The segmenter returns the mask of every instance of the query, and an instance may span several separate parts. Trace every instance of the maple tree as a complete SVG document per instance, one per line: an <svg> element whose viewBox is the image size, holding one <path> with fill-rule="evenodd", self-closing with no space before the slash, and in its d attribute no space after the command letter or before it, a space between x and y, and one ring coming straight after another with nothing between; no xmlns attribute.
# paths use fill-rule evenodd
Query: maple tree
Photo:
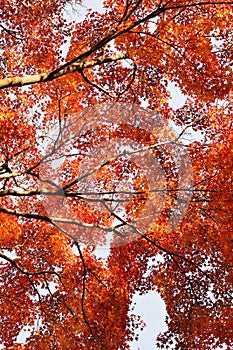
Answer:
<svg viewBox="0 0 233 350"><path fill-rule="evenodd" d="M90 10L82 21L75 20L75 13L82 5L80 1L53 0L18 1L0 0L1 19L0 60L0 262L0 343L4 349L130 349L129 342L137 337L138 332L145 324L130 311L133 296L137 292L144 294L151 290L158 291L166 304L168 329L156 339L160 349L216 349L221 346L231 350L233 343L232 293L233 269L233 184L232 173L233 151L232 114L233 1L105 0L101 12ZM175 111L170 105L169 81L175 83L187 98L184 106ZM96 255L95 246L108 244L109 234L113 236L108 257L104 260ZM168 128L171 121L183 130L176 135ZM21 345L18 335L24 330L28 330L27 340ZM189 131L199 135L198 141L186 140ZM142 107L145 102L150 109Z"/></svg>

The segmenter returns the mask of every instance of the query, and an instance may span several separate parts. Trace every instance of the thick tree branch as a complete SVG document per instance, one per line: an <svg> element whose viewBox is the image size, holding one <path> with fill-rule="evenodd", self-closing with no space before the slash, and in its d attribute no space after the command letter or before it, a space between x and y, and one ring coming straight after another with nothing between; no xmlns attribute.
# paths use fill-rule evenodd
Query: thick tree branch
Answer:
<svg viewBox="0 0 233 350"><path fill-rule="evenodd" d="M82 72L85 68L89 68L106 63L113 62L124 59L128 57L126 54L119 54L115 56L104 57L100 57L87 61L83 59L78 60L78 61L67 66L61 67L51 72L46 72L39 74L23 76L24 77L17 76L10 78L5 78L0 81L0 89L12 87L19 87L23 86L30 85L42 82L49 82L60 77L70 73L78 72Z"/></svg>
<svg viewBox="0 0 233 350"><path fill-rule="evenodd" d="M171 10L189 8L201 6L216 5L232 5L233 2L223 1L216 2L210 1L206 1L202 2L196 2L189 4L183 5L179 5L168 7L164 6L160 7L160 6L154 11L153 11L146 16L136 21L127 27L127 25L124 20L120 24L89 50L70 61L59 67L51 72L46 72L39 74L23 76L23 77L18 76L6 78L0 80L0 90L5 88L14 87L19 87L44 82L48 82L70 73L78 72L82 72L86 68L90 68L94 66L116 61L127 58L130 58L125 54L121 54L114 56L104 57L100 57L88 61L87 59L90 55L110 42L120 36L130 31L149 20L158 16L161 14ZM139 0L136 6L139 6L140 2Z"/></svg>

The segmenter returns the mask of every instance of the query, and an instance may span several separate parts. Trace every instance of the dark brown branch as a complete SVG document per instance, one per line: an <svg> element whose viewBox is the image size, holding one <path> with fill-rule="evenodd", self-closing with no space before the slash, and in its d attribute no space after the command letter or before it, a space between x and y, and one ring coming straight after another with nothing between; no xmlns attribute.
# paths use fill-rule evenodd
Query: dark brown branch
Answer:
<svg viewBox="0 0 233 350"><path fill-rule="evenodd" d="M1 24L0 25L0 26L3 30L4 31L6 32L15 39L18 40L23 41L23 39L19 37L16 36L13 32L13 30L10 30Z"/></svg>
<svg viewBox="0 0 233 350"><path fill-rule="evenodd" d="M99 85L90 80L84 73L82 70L81 75L86 82L90 85L94 87L105 94L112 98L115 96L112 96L110 92L106 90Z"/></svg>
<svg viewBox="0 0 233 350"><path fill-rule="evenodd" d="M91 335L94 339L95 338L93 334L92 328L87 317L85 309L85 300L86 284L87 272L87 268L84 257L82 253L81 249L77 241L74 242L77 248L82 262L83 268L82 285L82 293L81 302L82 312L84 320L88 327Z"/></svg>

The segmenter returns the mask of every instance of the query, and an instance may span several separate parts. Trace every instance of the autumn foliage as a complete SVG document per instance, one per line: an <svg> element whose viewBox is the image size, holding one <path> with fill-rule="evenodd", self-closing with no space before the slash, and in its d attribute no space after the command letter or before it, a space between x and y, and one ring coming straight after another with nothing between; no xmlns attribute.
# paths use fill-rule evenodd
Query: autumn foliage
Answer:
<svg viewBox="0 0 233 350"><path fill-rule="evenodd" d="M157 348L162 349L218 349L221 345L230 350L233 346L233 250L233 124L233 65L233 1L205 1L105 0L99 11L89 10L81 17L82 3L74 0L0 1L0 273L0 344L3 349L111 350L130 349L130 341L136 339L145 322L131 312L134 293L159 292L167 307L167 330L157 336ZM170 82L175 84L187 98L185 104L176 110L170 102ZM107 259L98 256L96 249L100 244L109 250Z"/></svg>

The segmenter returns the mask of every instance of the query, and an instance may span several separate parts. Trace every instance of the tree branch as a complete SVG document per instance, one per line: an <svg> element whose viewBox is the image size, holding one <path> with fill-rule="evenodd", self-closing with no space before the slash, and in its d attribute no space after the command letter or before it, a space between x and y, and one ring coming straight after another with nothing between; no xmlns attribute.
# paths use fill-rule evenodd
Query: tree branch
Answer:
<svg viewBox="0 0 233 350"><path fill-rule="evenodd" d="M28 85L32 85L37 83L54 81L53 80L70 73L79 72L81 73L85 68L89 68L106 63L113 62L124 59L129 57L125 54L119 54L115 56L103 57L101 56L97 58L87 61L81 59L74 63L70 63L69 65L63 66L51 72L46 72L39 74L23 76L24 77L17 76L9 78L5 78L0 80L0 89L12 87L20 87Z"/></svg>

